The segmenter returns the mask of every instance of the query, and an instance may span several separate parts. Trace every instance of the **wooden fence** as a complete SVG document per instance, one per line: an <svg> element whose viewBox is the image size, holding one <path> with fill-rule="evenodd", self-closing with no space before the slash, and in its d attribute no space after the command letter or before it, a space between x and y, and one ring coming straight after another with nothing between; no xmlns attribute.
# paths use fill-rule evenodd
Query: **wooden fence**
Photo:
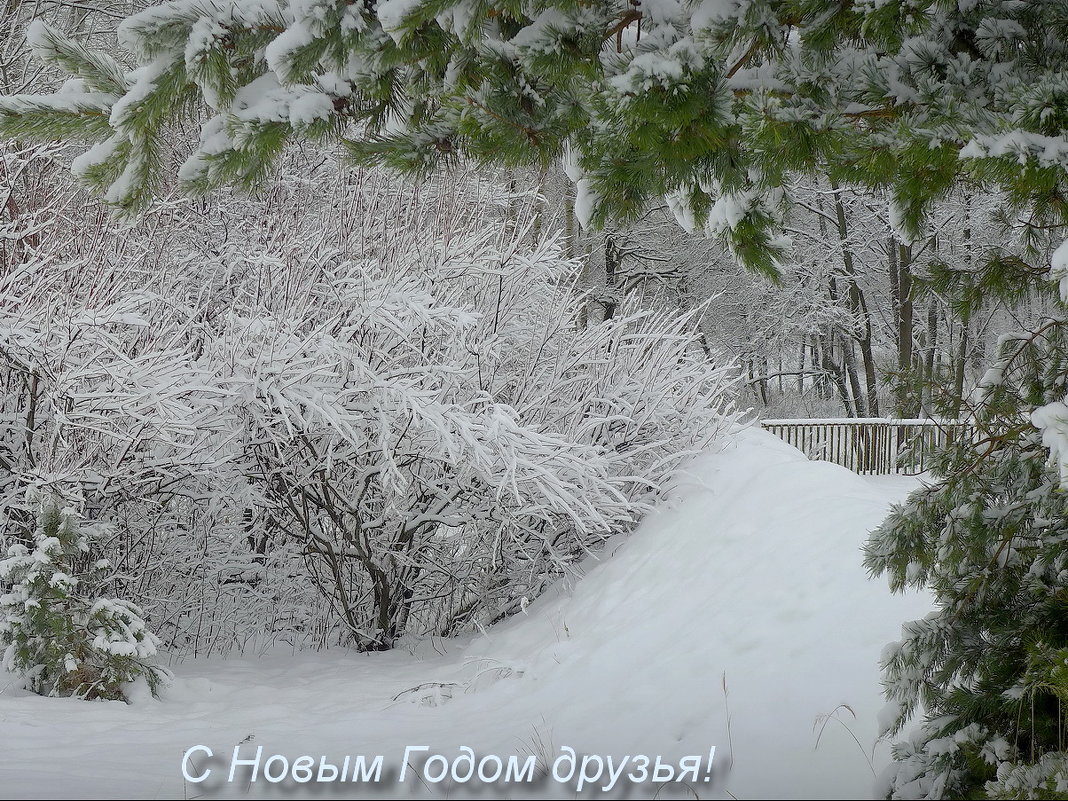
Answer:
<svg viewBox="0 0 1068 801"><path fill-rule="evenodd" d="M820 420L804 419L780 420L763 420L761 426L805 453L811 458L826 460L864 474L917 474L929 469L930 450L965 437L974 436L971 424L959 421L941 421L926 419L845 418Z"/></svg>

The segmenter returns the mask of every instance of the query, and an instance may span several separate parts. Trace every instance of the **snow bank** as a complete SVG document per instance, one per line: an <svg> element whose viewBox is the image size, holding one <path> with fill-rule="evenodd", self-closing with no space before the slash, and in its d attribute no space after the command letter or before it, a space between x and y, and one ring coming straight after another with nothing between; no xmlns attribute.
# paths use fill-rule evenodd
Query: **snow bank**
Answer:
<svg viewBox="0 0 1068 801"><path fill-rule="evenodd" d="M718 760L734 753L727 789L739 797L867 797L874 777L868 760L886 764L888 748L872 753L882 701L877 663L883 645L899 637L902 622L930 611L927 598L891 596L883 582L866 579L859 550L868 532L883 519L888 503L885 489L831 463L807 461L801 453L768 433L749 429L728 452L707 457L695 470L695 486L684 503L652 520L577 585L572 596L531 610L528 619L511 622L467 650L526 667L525 677L539 677L538 704L553 724L554 739L591 751L699 753L715 744Z"/></svg>
<svg viewBox="0 0 1068 801"><path fill-rule="evenodd" d="M248 757L262 744L265 755L384 755L386 766L399 766L405 745L424 745L451 758L463 744L482 754L558 756L563 745L591 754L686 756L716 748L716 767L732 766L723 784L698 786L699 797L869 797L875 772L888 760L886 746L873 750L881 699L877 661L883 645L899 636L901 622L925 614L930 602L921 596L890 596L883 582L866 580L859 551L868 531L882 520L889 502L902 497L902 482L880 485L829 463L813 462L768 433L748 429L728 449L699 461L684 500L650 520L570 586L562 585L518 616L467 643L427 643L409 653L361 655L345 652L276 654L257 660L195 661L176 666L178 682L162 702L90 704L29 696L0 673L0 797L88 796L177 798L210 795L321 795L326 788L253 784L191 785L180 778L181 756L192 745L203 744L228 757L238 743ZM382 785L382 794L402 797L446 790L411 783ZM659 788L647 783L630 797L651 797ZM324 794L353 794L352 784Z"/></svg>

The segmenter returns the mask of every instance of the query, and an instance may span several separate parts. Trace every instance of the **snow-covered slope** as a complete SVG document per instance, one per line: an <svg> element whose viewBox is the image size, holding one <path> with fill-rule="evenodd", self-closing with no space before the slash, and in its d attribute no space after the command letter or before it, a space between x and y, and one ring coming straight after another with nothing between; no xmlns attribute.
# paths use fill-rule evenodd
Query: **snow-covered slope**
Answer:
<svg viewBox="0 0 1068 801"><path fill-rule="evenodd" d="M536 755L549 766L566 745L581 754L681 757L715 750L716 782L695 786L699 797L856 797L870 794L874 772L887 760L886 746L873 750L881 699L877 661L882 646L898 636L901 622L925 614L930 602L923 596L891 596L883 582L865 578L859 550L868 532L902 494L902 482L880 485L828 463L811 462L770 434L748 429L722 452L702 458L681 501L648 521L579 580L563 584L518 616L469 641L424 643L410 653L359 655L346 652L279 654L253 660L195 660L176 666L177 682L160 703L147 698L131 706L39 698L14 689L14 680L0 673L0 797L89 796L176 798L215 795L323 793L325 788L249 782L246 768L232 785L225 782L230 755L241 742L242 757L310 754L340 764L346 755L383 755L386 770L376 792L397 797L435 793L461 798L476 788L424 784L409 771L403 785L395 780L406 745L422 745L451 759L464 744L480 755ZM213 778L202 784L185 783L180 772L183 753L197 743L210 747L218 758L209 763L199 751L190 770L214 767ZM551 779L535 787L482 788L484 797L536 790L573 795L574 784L553 787ZM361 795L370 788L350 784L325 790L328 795ZM650 782L631 789L632 797L651 797L659 788Z"/></svg>

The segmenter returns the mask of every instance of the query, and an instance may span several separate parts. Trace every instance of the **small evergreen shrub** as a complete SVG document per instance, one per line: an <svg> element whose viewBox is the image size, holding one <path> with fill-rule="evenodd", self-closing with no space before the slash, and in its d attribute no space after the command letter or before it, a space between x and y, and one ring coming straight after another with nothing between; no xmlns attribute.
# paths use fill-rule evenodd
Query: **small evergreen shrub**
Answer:
<svg viewBox="0 0 1068 801"><path fill-rule="evenodd" d="M143 677L154 695L170 675L166 669L151 663L160 641L147 627L140 609L129 601L99 596L109 580L111 565L105 560L91 560L92 527L80 527L77 514L51 497L39 505L32 549L23 544L13 544L0 564L0 644L5 669L24 677L28 689L45 696L73 696L85 699L126 700L125 686Z"/></svg>

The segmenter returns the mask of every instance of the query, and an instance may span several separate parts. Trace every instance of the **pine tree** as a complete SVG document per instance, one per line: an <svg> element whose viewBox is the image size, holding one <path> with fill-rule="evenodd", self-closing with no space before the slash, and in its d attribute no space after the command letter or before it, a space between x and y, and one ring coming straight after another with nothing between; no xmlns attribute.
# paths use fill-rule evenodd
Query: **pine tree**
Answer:
<svg viewBox="0 0 1068 801"><path fill-rule="evenodd" d="M922 704L925 716L919 728L893 747L898 764L887 789L891 797L973 798L985 793L993 797L1064 797L1065 787L1057 776L1068 756L1068 620L1068 499L1034 422L1042 422L1044 400L1068 392L1068 343L1063 320L1049 320L1032 332L1002 339L1000 358L987 374L975 400L974 436L963 437L940 454L936 472L942 479L913 494L903 506L896 507L866 544L866 565L875 574L886 574L894 591L908 587L929 588L936 600L936 611L903 627L903 639L884 650L883 665L887 697L899 710L885 732L897 736ZM1059 796L1034 795L1051 780Z"/></svg>
<svg viewBox="0 0 1068 801"><path fill-rule="evenodd" d="M1064 221L1065 124L1068 119L1068 0L1035 3L929 0L842 2L835 0L625 0L516 2L512 0L279 0L174 0L129 17L119 26L119 40L140 66L128 71L110 55L90 50L38 21L28 37L40 56L73 76L59 93L0 99L0 134L21 138L85 140L94 146L74 163L75 174L122 210L143 209L165 180L167 128L185 120L202 120L200 143L177 174L185 189L199 193L224 184L254 186L271 174L271 165L290 138L340 142L353 159L422 172L456 158L515 165L567 156L579 188L579 215L590 224L634 218L652 198L665 197L683 223L721 233L745 263L772 273L785 242L776 233L789 176L819 169L839 181L889 190L903 234L918 236L928 206L962 180L1006 190L1013 203L1036 214L1035 224Z"/></svg>
<svg viewBox="0 0 1068 801"><path fill-rule="evenodd" d="M4 667L23 677L28 687L39 694L51 696L74 696L86 699L125 699L128 683L144 677L153 695L170 674L152 661L160 641L147 627L140 609L130 601L102 596L112 572L106 560L92 559L92 532L100 526L79 525L78 515L57 498L43 498L38 505L32 550L22 543L13 544L0 564L0 641Z"/></svg>

